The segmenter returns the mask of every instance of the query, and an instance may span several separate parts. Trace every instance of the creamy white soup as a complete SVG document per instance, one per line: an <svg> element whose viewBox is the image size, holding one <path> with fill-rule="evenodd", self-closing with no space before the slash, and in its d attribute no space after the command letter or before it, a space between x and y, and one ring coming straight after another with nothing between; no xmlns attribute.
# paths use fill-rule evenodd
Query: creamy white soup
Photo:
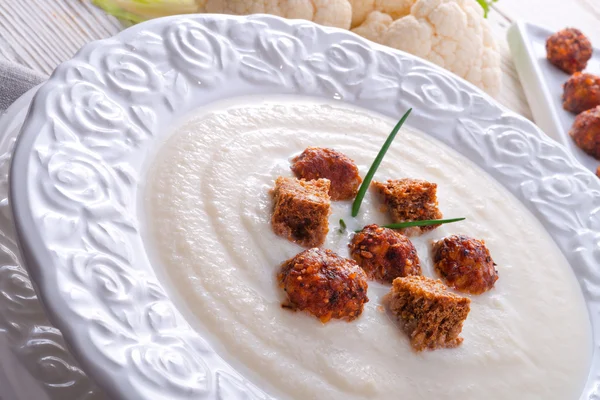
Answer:
<svg viewBox="0 0 600 400"><path fill-rule="evenodd" d="M336 320L323 324L311 315L281 308L284 295L275 278L281 264L304 249L272 233L270 222L272 202L269 192L278 176L291 176L290 159L309 146L330 147L354 159L363 177L396 121L362 109L319 101L278 98L269 100L246 98L200 111L181 125L158 151L145 188L145 207L149 228L148 246L160 275L195 327L210 339L224 357L281 398L300 399L503 399L577 399L587 378L591 349L591 330L583 297L568 263L544 229L516 198L470 161L410 126L410 119L392 145L374 178L378 180L408 177L437 182L440 208L446 218L466 217L466 221L442 226L425 235L413 238L426 277L437 277L431 262L431 241L452 234L465 234L485 241L498 268L499 278L491 292L471 297L471 311L463 327L461 347L417 353L382 305L390 286L369 282L368 298L363 314L352 323ZM390 223L372 192L368 192L357 219L350 218L350 202L332 202L329 233L325 246L348 258L348 243L353 231L369 223ZM338 232L340 217L348 224L348 232Z"/></svg>

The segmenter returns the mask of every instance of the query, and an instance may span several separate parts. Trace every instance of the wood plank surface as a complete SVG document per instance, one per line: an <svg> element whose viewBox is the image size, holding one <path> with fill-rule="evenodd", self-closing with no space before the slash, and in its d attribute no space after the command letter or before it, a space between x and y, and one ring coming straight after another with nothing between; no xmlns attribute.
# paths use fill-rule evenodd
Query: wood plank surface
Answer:
<svg viewBox="0 0 600 400"><path fill-rule="evenodd" d="M58 64L72 57L80 47L93 40L110 37L120 31L121 27L117 20L108 16L102 11L91 5L88 0L0 0L0 57L26 66L41 73L50 74Z"/></svg>
<svg viewBox="0 0 600 400"><path fill-rule="evenodd" d="M73 56L80 47L89 41L109 37L117 33L121 28L118 21L91 5L89 0L0 0L0 57L19 63L42 73L50 74L57 65ZM586 33L598 46L600 42L600 0L498 0L489 16L490 24L498 43L502 61L503 85L497 100L510 109L531 119L531 113L518 78L506 41L506 32L511 23L515 20L521 19L547 26L555 30L568 26L576 26Z"/></svg>
<svg viewBox="0 0 600 400"><path fill-rule="evenodd" d="M545 26L552 30L558 30L569 26L578 28L592 40L596 47L600 47L600 0L499 0L494 6L495 10L501 13L511 20L523 20Z"/></svg>

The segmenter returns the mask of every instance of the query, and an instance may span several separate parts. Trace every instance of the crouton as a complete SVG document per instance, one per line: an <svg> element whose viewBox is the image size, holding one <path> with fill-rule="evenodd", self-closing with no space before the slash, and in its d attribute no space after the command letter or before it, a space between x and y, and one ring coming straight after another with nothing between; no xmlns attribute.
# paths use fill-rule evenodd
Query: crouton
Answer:
<svg viewBox="0 0 600 400"><path fill-rule="evenodd" d="M366 273L352 260L341 257L332 251L327 249L312 248L304 251L283 263L278 278L280 285L285 291L288 297L289 303L286 307L293 309L303 310L319 318L321 322L326 323L332 318L342 319L352 321L361 315L364 305L368 301L367 292L368 287Z"/></svg>
<svg viewBox="0 0 600 400"><path fill-rule="evenodd" d="M273 229L276 234L305 247L317 247L323 244L329 229L328 222L330 211L330 197L328 193L330 188L330 181L326 179L321 179L310 181L301 180L293 178L279 177L272 192L274 203L274 209L271 221Z"/></svg>
<svg viewBox="0 0 600 400"><path fill-rule="evenodd" d="M442 214L438 208L437 193L437 184L421 180L405 178L397 180L389 180L386 182L373 182L372 185L384 204L384 211L387 211L395 223L412 221L442 219ZM440 225L433 225L429 226L404 228L401 232L407 235L418 235L437 228Z"/></svg>
<svg viewBox="0 0 600 400"><path fill-rule="evenodd" d="M349 200L354 198L362 181L357 167L353 160L341 153L328 148L308 147L298 156L293 159L291 169L298 178L309 180L325 178L330 180L331 184L329 193L332 200Z"/></svg>
<svg viewBox="0 0 600 400"><path fill-rule="evenodd" d="M411 275L421 275L421 268L419 258L415 248L411 241L405 236L391 229L381 227L374 224L367 226L362 230L354 235L350 245L351 256L365 271L368 277L383 283L391 284L395 278Z"/></svg>
<svg viewBox="0 0 600 400"><path fill-rule="evenodd" d="M462 330L462 326L470 311L470 299L450 292L441 281L421 276L409 276L395 279L391 290L388 296L390 310L398 319L405 333L409 336L411 345L415 351L430 350L441 348L453 348L458 346L463 342L463 338L459 336Z"/></svg>
<svg viewBox="0 0 600 400"><path fill-rule="evenodd" d="M444 238L436 242L433 247L433 255L434 267L443 279L447 285L459 291L477 295L485 292L493 288L495 283L498 279L498 273L496 269L496 265L492 259L490 253L483 240L478 240L462 235L453 235Z"/></svg>

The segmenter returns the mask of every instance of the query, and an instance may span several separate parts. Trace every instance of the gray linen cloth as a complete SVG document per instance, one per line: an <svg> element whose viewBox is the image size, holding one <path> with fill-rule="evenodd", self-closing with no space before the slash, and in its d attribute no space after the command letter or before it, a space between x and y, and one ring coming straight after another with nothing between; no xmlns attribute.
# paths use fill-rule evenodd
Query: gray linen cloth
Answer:
<svg viewBox="0 0 600 400"><path fill-rule="evenodd" d="M41 396L40 390L35 383L32 382L30 375L23 371L23 366L16 361L13 355L7 352L9 346L5 339L0 335L0 371L4 371L0 375L0 400L24 399L27 394L23 395L13 391L22 388L29 388L26 392L31 396L37 393L36 398L43 399L48 398L45 395ZM48 77L16 64L5 61L0 59L0 115L16 100L23 94L33 87L44 81Z"/></svg>
<svg viewBox="0 0 600 400"><path fill-rule="evenodd" d="M33 87L44 81L48 77L16 64L5 61L0 58L0 115L16 100L23 94ZM30 375L23 371L23 367L14 357L12 354L6 352L9 346L4 337L0 336L0 371L4 371L0 375L0 400L24 399L26 395L19 394L13 391L22 388L30 388L26 391L31 397L35 393L41 394L40 390L35 383L32 384ZM48 397L44 395L35 398L44 399Z"/></svg>
<svg viewBox="0 0 600 400"><path fill-rule="evenodd" d="M47 77L43 75L22 66L6 61L0 59L0 114L4 111L16 100L23 94L31 88L37 85L47 79Z"/></svg>

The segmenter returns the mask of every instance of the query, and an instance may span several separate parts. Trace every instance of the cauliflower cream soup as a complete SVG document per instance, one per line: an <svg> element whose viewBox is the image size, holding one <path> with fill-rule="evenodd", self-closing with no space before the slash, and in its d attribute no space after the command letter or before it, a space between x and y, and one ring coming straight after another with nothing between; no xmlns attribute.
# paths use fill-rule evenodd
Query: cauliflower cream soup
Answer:
<svg viewBox="0 0 600 400"><path fill-rule="evenodd" d="M453 234L465 234L485 241L496 264L499 277L493 289L480 295L470 295L471 309L462 331L463 343L457 348L415 352L382 301L391 286L368 281L368 301L361 316L352 322L332 320L324 324L311 315L282 308L285 295L276 278L282 263L305 249L274 234L270 222L273 205L269 192L278 176L292 176L290 160L309 146L330 147L355 160L363 178L396 121L351 105L315 100L246 98L204 109L185 121L160 148L148 176L144 198L148 224L147 246L158 274L192 325L210 341L223 357L260 385L280 399L424 399L449 400L536 399L553 400L578 399L587 377L591 353L591 330L584 301L572 269L543 227L517 199L474 164L451 149L405 123L375 175L375 179L416 178L438 183L437 196L444 218L466 217L465 221L444 225L412 240L418 252L424 276L438 278L431 262L432 241ZM372 223L391 223L387 214L381 212L379 200L369 190L357 218L350 217L351 201L332 202L328 236L324 247L349 258L348 244L355 230ZM342 218L348 229L339 229Z"/></svg>

